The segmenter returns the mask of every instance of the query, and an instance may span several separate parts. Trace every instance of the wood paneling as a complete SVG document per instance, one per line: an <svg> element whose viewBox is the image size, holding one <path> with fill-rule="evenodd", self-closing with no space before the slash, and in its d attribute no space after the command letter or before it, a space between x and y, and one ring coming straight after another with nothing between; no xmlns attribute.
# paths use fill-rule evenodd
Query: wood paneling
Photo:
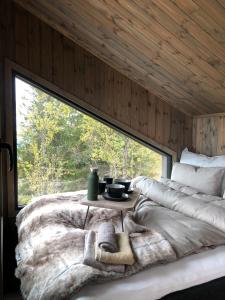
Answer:
<svg viewBox="0 0 225 300"><path fill-rule="evenodd" d="M122 128L145 141L173 154L175 152L179 153L183 147L191 145L192 119L160 99L156 96L118 72L49 26L10 0L0 0L0 112L2 117L6 106L12 111L11 104L12 89L11 70L5 62L6 58L12 61L12 68L27 76L27 77L60 94L109 121L117 126ZM15 219L5 218L5 228L4 237L11 236L5 240L4 259L6 271L4 269L5 282L11 289L15 282L14 271L15 267L13 258L16 241ZM14 213L13 173L7 177L9 183L4 185L4 195L3 212L4 216ZM13 137L4 131L3 139L13 145ZM7 127L11 126L12 114L4 116ZM184 144L184 138L180 139L180 135L186 135L187 139ZM116 58L112 56L112 61ZM127 68L128 73L131 68ZM6 177L4 173L4 181Z"/></svg>
<svg viewBox="0 0 225 300"><path fill-rule="evenodd" d="M4 47L1 48L0 57L1 64L4 58L8 58L21 66L65 91L76 103L79 99L79 104L86 106L100 115L135 135L140 136L146 141L166 151L174 151L179 153L184 146L191 145L191 135L192 125L191 118L176 109L158 97L151 93L135 82L132 81L79 46L47 25L43 22L15 3L8 0L2 0L0 10L8 13L0 18L1 38L1 44L4 43ZM182 138L185 134L186 139Z"/></svg>
<svg viewBox="0 0 225 300"><path fill-rule="evenodd" d="M220 114L210 115L195 117L193 121L193 146L194 150L200 153L212 156L217 155L225 154L225 112Z"/></svg>
<svg viewBox="0 0 225 300"><path fill-rule="evenodd" d="M223 0L123 0L75 0L55 0L53 4L52 0L15 0L21 5L69 38L89 51L154 94L181 110L191 115L224 112L225 108L225 7Z"/></svg>

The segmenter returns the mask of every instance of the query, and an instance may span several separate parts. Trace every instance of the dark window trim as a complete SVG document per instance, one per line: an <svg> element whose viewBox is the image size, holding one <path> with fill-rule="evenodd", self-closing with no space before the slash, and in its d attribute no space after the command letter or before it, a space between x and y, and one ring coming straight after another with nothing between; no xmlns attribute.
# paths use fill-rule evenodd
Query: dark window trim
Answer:
<svg viewBox="0 0 225 300"><path fill-rule="evenodd" d="M15 169L14 167L15 197L15 209L18 211L25 206L18 205L18 183L17 160L17 147L16 116L16 96L15 79L18 78L31 85L39 89L55 98L64 103L104 124L117 131L122 133L132 139L138 142L161 155L166 159L166 163L164 166L164 168L166 164L166 169L164 176L170 178L171 174L173 159L172 155L149 143L129 132L119 127L103 117L96 114L78 104L77 104L60 94L38 83L21 73L17 71L13 70L12 73L12 79L13 83L12 85L13 89L12 93L13 107L13 112L14 116L13 121L13 132L14 136L13 139L14 143L13 145L14 161Z"/></svg>
<svg viewBox="0 0 225 300"><path fill-rule="evenodd" d="M18 205L18 179L17 160L17 135L16 116L17 118L16 111L16 89L15 80L17 76L16 76L13 71L12 78L12 96L13 120L13 150L14 168L14 207L16 211L17 211L24 207L25 206L22 206Z"/></svg>

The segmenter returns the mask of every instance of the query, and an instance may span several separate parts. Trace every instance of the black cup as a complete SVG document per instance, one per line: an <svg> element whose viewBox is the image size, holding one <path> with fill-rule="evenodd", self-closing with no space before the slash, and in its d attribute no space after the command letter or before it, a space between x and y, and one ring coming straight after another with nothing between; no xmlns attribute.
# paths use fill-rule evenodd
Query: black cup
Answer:
<svg viewBox="0 0 225 300"><path fill-rule="evenodd" d="M107 189L109 196L116 198L121 198L123 193L124 193L125 189L126 188L122 185L118 184L109 184L107 187Z"/></svg>
<svg viewBox="0 0 225 300"><path fill-rule="evenodd" d="M131 180L119 178L120 179L116 179L113 181L117 184L120 184L125 186L125 193L127 193L129 189L131 182Z"/></svg>
<svg viewBox="0 0 225 300"><path fill-rule="evenodd" d="M112 177L104 176L103 180L106 181L107 186L108 184L112 184L113 182L113 178Z"/></svg>
<svg viewBox="0 0 225 300"><path fill-rule="evenodd" d="M101 194L105 192L106 185L106 181L104 181L100 180L99 183L98 187L99 185L98 194Z"/></svg>

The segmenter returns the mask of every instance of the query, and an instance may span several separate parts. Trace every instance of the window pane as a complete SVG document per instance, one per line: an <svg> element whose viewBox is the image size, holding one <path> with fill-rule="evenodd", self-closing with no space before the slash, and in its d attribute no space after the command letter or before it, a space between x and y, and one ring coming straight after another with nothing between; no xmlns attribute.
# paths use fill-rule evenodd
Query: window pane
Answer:
<svg viewBox="0 0 225 300"><path fill-rule="evenodd" d="M17 137L17 159L18 181L18 204L22 205L30 202L32 197L40 195L71 191L86 189L87 185L87 177L91 166L98 166L100 176L109 175L115 178L122 177L131 178L141 175L146 175L155 178L160 178L162 171L162 156L119 132L84 114L35 87L16 77L16 103Z"/></svg>

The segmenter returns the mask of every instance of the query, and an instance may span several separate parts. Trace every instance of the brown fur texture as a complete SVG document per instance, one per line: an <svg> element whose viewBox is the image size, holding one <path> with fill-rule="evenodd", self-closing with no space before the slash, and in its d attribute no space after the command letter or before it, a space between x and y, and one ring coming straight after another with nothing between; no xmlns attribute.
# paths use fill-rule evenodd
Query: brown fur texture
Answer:
<svg viewBox="0 0 225 300"><path fill-rule="evenodd" d="M77 193L64 194L41 197L25 207L18 215L17 220L19 239L19 243L16 249L17 264L16 275L21 281L21 289L24 299L34 300L39 299L46 300L69 299L83 286L91 281L100 281L119 278L131 275L150 265L154 264L158 262L171 261L176 259L176 255L169 243L158 233L153 231L149 231L144 233L135 233L130 241L136 261L135 265L127 267L124 274L99 270L83 264L84 242L86 229L97 230L101 223L110 220L115 227L117 232L121 232L121 223L120 212L115 210L91 207L89 213L86 224L85 230L82 229L86 214L87 207L81 205L76 201L84 195ZM150 250L154 252L154 255L149 255Z"/></svg>
<svg viewBox="0 0 225 300"><path fill-rule="evenodd" d="M124 228L130 235L130 242L136 262L131 266L126 266L124 274L106 270L101 270L83 264L85 236L88 230L97 231L102 222L110 220L115 227L117 233L122 231L120 212L115 210L91 207L87 219L85 230L82 230L87 212L87 207L79 204L78 201L85 193L79 192L42 196L21 210L17 217L19 243L16 249L17 264L16 275L21 281L21 288L24 299L34 300L69 299L82 287L92 281L103 281L129 276L149 266L159 263L169 262L189 254L198 252L209 247L225 244L225 224L224 220L225 210L225 203L224 199L217 200L207 195L190 195L176 190L176 186L171 188L168 183L163 184L144 177L139 177L133 181L133 186L137 185L145 197L141 196L135 208L135 213L127 213L124 220Z"/></svg>
<svg viewBox="0 0 225 300"><path fill-rule="evenodd" d="M147 267L155 264L169 262L189 254L198 252L209 247L225 244L224 219L224 199L217 200L207 195L190 195L170 187L168 183L162 184L147 178L142 177L133 181L133 185L137 185L145 197L141 196L135 208L135 213L128 212L124 220L124 230L130 234L130 242L136 262L131 266L126 266L124 274L114 272L109 269L101 270L83 264L84 254L85 235L88 230L98 231L99 226L104 222L110 220L115 227L117 233L122 231L120 212L115 210L91 207L86 222L85 231L83 227L88 207L78 204L78 200L85 196L83 192L68 193L44 196L34 200L31 204L27 205L18 215L17 220L19 243L16 249L17 263L16 275L21 281L21 288L24 299L34 300L69 299L82 287L92 281L103 281L129 276ZM155 201L150 200L148 196Z"/></svg>

